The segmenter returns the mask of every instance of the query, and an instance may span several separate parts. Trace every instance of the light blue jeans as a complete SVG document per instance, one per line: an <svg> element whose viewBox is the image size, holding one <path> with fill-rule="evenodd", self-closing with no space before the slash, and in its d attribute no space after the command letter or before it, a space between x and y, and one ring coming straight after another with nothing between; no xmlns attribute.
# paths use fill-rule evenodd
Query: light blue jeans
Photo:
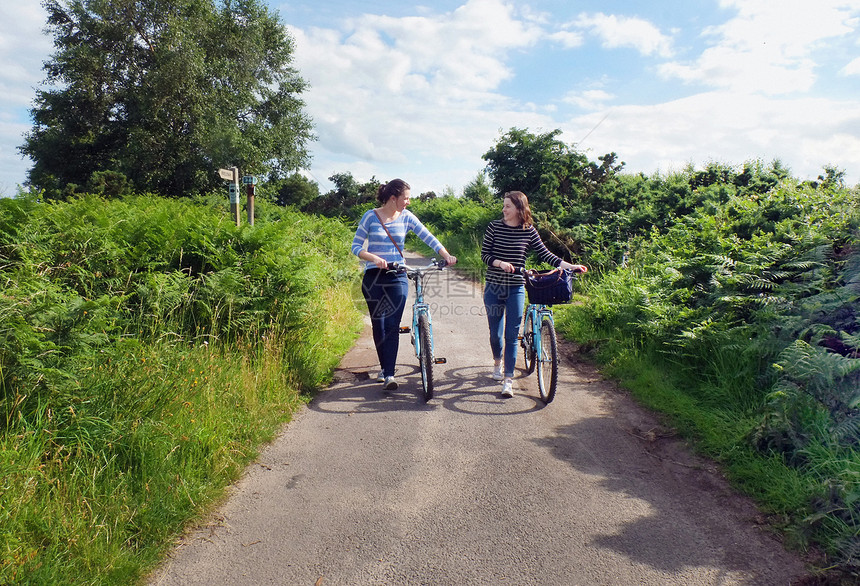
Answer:
<svg viewBox="0 0 860 586"><path fill-rule="evenodd" d="M517 356L519 328L522 320L525 297L525 289L523 285L510 286L491 284L486 284L484 294L484 304L488 319L491 348L494 360L504 359L504 377L509 378L513 377Z"/></svg>

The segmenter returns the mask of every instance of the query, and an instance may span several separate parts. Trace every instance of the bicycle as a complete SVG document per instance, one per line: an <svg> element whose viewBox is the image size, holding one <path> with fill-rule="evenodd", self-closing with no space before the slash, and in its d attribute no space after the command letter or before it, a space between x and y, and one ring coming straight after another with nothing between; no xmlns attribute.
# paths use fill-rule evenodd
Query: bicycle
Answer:
<svg viewBox="0 0 860 586"><path fill-rule="evenodd" d="M528 287L529 277L538 273L522 268L517 268L516 272L526 277L529 302L525 307L522 333L519 337L520 343L523 350L525 369L527 375L537 370L538 385L540 396L545 404L552 402L556 395L558 374L558 347L553 312L550 306L556 303L569 301L569 297L563 301L548 300L544 303L532 303L533 291ZM575 272L565 268L565 272Z"/></svg>
<svg viewBox="0 0 860 586"><path fill-rule="evenodd" d="M428 401L433 398L434 385L433 376L433 364L446 364L446 358L434 358L434 349L431 316L429 306L424 300L424 281L431 270L442 270L447 264L445 260L432 259L426 267L411 267L405 264L393 263L388 263L388 270L404 274L415 283L415 297L412 307L412 327L400 326L400 334L412 334L411 340L421 371L423 395L424 400Z"/></svg>

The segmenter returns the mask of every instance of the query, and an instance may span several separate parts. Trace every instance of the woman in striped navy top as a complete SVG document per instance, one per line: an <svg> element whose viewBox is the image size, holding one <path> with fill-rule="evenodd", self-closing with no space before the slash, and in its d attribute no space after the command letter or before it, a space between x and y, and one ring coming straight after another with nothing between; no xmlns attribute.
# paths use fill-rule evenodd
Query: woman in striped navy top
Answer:
<svg viewBox="0 0 860 586"><path fill-rule="evenodd" d="M365 261L362 289L370 315L374 342L382 370L377 379L387 391L398 388L394 373L399 344L399 328L408 293L408 281L405 274L389 273L386 269L388 262L404 263L403 249L407 233L411 231L441 256L450 266L458 262L412 213L405 208L410 202L411 190L409 184L400 179L395 179L378 188L377 197L380 207L367 211L361 218L351 246L352 253Z"/></svg>
<svg viewBox="0 0 860 586"><path fill-rule="evenodd" d="M588 270L585 266L568 263L552 253L546 248L533 224L527 196L519 191L505 193L501 219L492 221L488 226L483 239L481 253L482 261L488 265L484 295L484 303L488 318L491 348L495 364L493 374L494 380L503 380L502 397L513 397L512 380L517 354L518 332L522 320L525 298L525 288L524 277L513 271L524 266L526 256L529 251L534 251L540 260L552 266L584 272ZM502 371L502 360L504 364L504 375Z"/></svg>

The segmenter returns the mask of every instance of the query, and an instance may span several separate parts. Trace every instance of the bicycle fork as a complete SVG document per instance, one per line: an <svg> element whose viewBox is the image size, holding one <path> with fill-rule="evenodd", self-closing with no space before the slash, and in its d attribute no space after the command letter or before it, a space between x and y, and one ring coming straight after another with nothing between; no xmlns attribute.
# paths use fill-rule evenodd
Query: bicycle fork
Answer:
<svg viewBox="0 0 860 586"><path fill-rule="evenodd" d="M431 349L430 347L431 356L434 356L432 329L432 323L431 314L429 310L429 306L425 303L420 303L413 306L413 315L412 326L401 326L399 330L401 334L412 334L410 341L415 350L416 356L420 356L422 349L420 345L420 334L418 330L418 322L419 318L422 314L426 316L428 325L430 328ZM446 364L448 359L440 357L434 357L433 364Z"/></svg>

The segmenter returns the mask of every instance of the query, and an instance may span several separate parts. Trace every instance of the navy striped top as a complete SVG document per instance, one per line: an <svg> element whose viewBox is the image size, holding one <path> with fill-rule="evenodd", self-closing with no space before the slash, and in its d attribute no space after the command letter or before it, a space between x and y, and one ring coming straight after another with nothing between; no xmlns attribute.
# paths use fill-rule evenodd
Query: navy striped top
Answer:
<svg viewBox="0 0 860 586"><path fill-rule="evenodd" d="M514 227L509 226L502 220L494 220L488 226L484 235L481 251L481 260L489 266L486 276L486 284L515 285L524 285L524 279L522 275L505 272L501 269L493 266L493 262L497 260L508 262L517 267L524 267L525 257L530 250L536 252L539 259L555 267L559 266L563 260L547 249L534 226L524 229L520 226Z"/></svg>
<svg viewBox="0 0 860 586"><path fill-rule="evenodd" d="M380 257L389 262L404 263L404 260L392 242L379 220L373 209L366 211L360 221L351 246L351 252L357 256L367 242L367 251ZM435 251L439 252L443 246L411 211L404 209L396 219L386 224L386 226L399 247L403 251L406 235L410 230ZM364 271L377 267L373 262L364 261Z"/></svg>

